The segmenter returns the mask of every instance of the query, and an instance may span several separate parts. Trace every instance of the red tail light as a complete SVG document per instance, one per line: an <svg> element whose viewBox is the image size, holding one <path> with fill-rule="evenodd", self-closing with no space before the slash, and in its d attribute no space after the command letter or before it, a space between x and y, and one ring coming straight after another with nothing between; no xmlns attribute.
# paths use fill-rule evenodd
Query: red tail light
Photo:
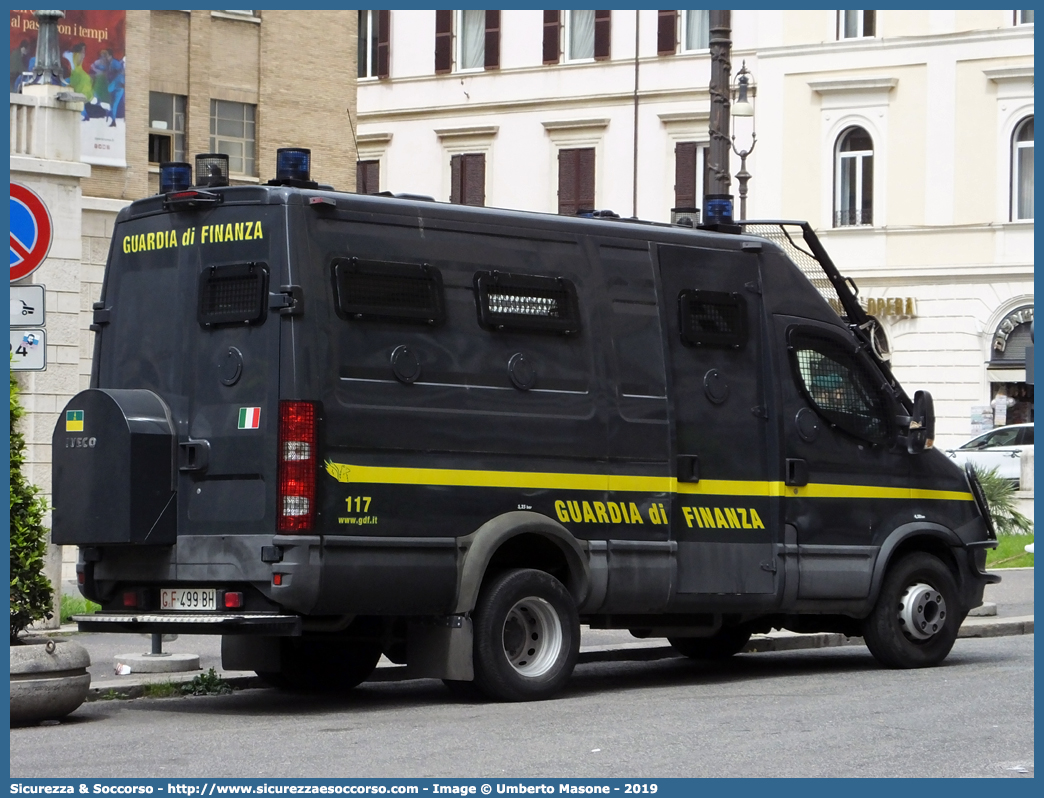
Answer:
<svg viewBox="0 0 1044 798"><path fill-rule="evenodd" d="M317 416L315 403L303 401L281 401L279 414L277 524L278 532L310 532L314 527L317 469Z"/></svg>

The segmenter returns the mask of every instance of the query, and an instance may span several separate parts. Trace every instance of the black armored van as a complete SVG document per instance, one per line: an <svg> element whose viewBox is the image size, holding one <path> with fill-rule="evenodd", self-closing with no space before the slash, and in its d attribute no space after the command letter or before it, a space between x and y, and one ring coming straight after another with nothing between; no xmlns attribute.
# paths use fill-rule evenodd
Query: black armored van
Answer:
<svg viewBox="0 0 1044 798"><path fill-rule="evenodd" d="M600 217L578 218L451 205L413 197L353 195L316 185L303 168L262 186L229 187L217 176L172 183L119 213L94 328L92 383L63 409L53 436L54 542L79 546L79 587L102 611L78 618L81 630L220 633L225 667L255 670L273 684L289 687L352 686L367 678L383 653L418 676L472 683L495 700L550 697L565 684L577 660L581 625L667 638L682 655L723 658L741 651L751 635L777 628L862 635L880 663L898 669L935 665L948 655L965 615L983 600L986 550L997 543L978 481L932 448L934 418L929 394L907 395L890 371L883 336L805 223L748 223L711 230Z"/></svg>

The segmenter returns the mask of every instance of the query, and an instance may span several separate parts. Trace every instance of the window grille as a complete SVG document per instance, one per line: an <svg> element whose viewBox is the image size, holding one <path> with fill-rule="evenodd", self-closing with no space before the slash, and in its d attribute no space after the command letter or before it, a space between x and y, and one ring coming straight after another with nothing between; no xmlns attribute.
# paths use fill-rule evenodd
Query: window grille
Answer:
<svg viewBox="0 0 1044 798"><path fill-rule="evenodd" d="M746 299L740 294L701 290L683 290L679 296L680 330L682 341L688 346L707 346L721 348L743 348L748 336Z"/></svg>
<svg viewBox="0 0 1044 798"><path fill-rule="evenodd" d="M266 318L267 304L268 268L264 263L249 263L207 267L200 275L199 285L198 322L205 327L228 324L262 324Z"/></svg>
<svg viewBox="0 0 1044 798"><path fill-rule="evenodd" d="M360 260L356 258L334 259L333 268L338 311L343 317L359 320L375 320L424 323L436 325L445 322L445 305L441 272L427 264L410 264Z"/></svg>

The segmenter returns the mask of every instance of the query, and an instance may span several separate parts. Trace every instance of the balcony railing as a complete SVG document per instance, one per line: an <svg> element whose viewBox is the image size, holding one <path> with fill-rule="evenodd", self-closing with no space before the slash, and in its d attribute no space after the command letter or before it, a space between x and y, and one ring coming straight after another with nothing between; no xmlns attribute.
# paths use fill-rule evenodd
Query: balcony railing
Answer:
<svg viewBox="0 0 1044 798"><path fill-rule="evenodd" d="M834 227L839 227L869 225L873 225L872 208L866 208L864 209L850 209L835 211L834 216Z"/></svg>

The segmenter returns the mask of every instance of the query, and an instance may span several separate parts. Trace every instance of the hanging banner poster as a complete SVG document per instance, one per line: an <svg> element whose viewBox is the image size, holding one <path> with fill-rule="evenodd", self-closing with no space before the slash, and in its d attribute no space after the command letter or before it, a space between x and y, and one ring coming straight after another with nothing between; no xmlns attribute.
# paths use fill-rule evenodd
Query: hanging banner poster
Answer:
<svg viewBox="0 0 1044 798"><path fill-rule="evenodd" d="M81 158L87 164L126 167L126 90L125 69L126 11L65 10L65 17L58 22L63 84L86 98L81 118ZM38 24L31 10L11 10L10 15L10 89L13 94L19 92L26 72L31 72L35 64Z"/></svg>

